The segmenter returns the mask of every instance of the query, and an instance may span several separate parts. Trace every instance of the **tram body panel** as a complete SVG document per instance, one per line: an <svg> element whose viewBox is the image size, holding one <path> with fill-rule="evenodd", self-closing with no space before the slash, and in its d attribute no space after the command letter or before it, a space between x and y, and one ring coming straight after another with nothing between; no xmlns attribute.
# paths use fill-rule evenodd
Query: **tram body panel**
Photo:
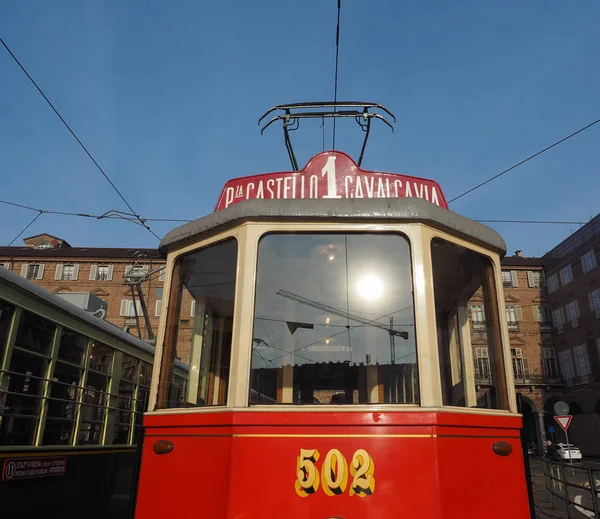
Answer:
<svg viewBox="0 0 600 519"><path fill-rule="evenodd" d="M202 511L210 517L233 519L257 519L276 516L282 512L291 519L322 519L326 517L389 519L400 517L438 517L442 519L460 519L480 516L483 509L486 518L497 519L509 516L518 519L528 518L520 448L519 417L418 411L316 411L312 413L293 411L268 412L255 410L153 415L148 417L142 466L148 477L141 482L138 495L142 503L153 503L150 507L138 507L136 517L141 519L171 514L175 508L180 515L197 511L197 500L183 499L175 504L168 500L151 500L156 494L187 496L201 495ZM367 471L375 484L361 496L352 493L352 488L368 487L366 478L351 472L354 459L363 451L372 465ZM307 493L298 486L298 467L300 463L317 473L315 486ZM173 442L173 451L168 455L157 455L151 446L160 439ZM493 449L497 442L508 442L514 450L510 456L498 456ZM513 491L523 505L519 510L505 493ZM329 472L324 467L328 459L334 470ZM359 457L357 466L367 461Z"/></svg>

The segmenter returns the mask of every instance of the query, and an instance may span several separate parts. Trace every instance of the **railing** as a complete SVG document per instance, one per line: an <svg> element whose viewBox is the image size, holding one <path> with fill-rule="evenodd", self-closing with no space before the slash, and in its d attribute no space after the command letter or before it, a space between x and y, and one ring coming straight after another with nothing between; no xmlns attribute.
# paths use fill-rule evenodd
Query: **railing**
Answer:
<svg viewBox="0 0 600 519"><path fill-rule="evenodd" d="M600 469L595 469L584 465L552 461L545 459L544 464L545 489L550 498L552 509L566 510L568 519L577 519L584 516L600 519L600 505L599 501L600 493ZM556 507L558 499L560 506Z"/></svg>

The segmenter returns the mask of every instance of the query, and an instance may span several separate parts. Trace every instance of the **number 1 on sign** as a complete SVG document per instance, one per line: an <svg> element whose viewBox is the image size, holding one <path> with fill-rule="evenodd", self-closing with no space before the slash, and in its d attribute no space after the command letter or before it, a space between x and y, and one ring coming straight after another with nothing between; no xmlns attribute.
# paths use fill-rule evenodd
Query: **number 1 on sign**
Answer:
<svg viewBox="0 0 600 519"><path fill-rule="evenodd" d="M341 195L336 195L336 169L335 165L336 157L334 156L329 156L327 161L325 165L322 169L322 176L327 175L327 195L322 198L341 198Z"/></svg>

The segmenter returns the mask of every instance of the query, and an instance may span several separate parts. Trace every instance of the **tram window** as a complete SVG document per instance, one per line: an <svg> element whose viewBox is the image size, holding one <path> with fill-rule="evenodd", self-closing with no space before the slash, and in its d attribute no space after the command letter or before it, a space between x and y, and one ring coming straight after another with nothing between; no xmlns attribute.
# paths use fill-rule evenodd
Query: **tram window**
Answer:
<svg viewBox="0 0 600 519"><path fill-rule="evenodd" d="M42 391L44 379L47 375L48 359L15 349L12 355L8 371L3 378L3 389L7 392L4 399L0 424L0 445L34 445L35 437L39 415L42 403Z"/></svg>
<svg viewBox="0 0 600 519"><path fill-rule="evenodd" d="M28 312L23 312L21 318L15 346L43 355L49 356L55 329L55 325L51 322L43 318Z"/></svg>
<svg viewBox="0 0 600 519"><path fill-rule="evenodd" d="M50 398L47 402L47 415L42 442L45 445L55 445L72 444L77 408L78 389L81 383L82 369L63 362L57 361L54 370L50 387Z"/></svg>
<svg viewBox="0 0 600 519"><path fill-rule="evenodd" d="M103 373L109 373L112 368L113 351L110 347L100 343L93 343L90 357L89 368L95 371Z"/></svg>
<svg viewBox="0 0 600 519"><path fill-rule="evenodd" d="M477 407L496 409L508 409L508 400L503 358L498 299L492 263L482 255L437 238L432 240L431 250L432 254L433 280L441 380L442 384L443 404L448 406ZM469 362L474 368L469 373L477 372L479 365L479 347L475 353L471 345L475 340L476 345L482 344L490 354L488 370L492 375L485 385L475 377L465 375L465 363ZM470 315L474 325L471 331L468 310L474 300L478 302L476 315Z"/></svg>
<svg viewBox="0 0 600 519"><path fill-rule="evenodd" d="M6 343L8 335L12 321L12 317L14 313L14 307L8 303L0 302L0 365L6 348Z"/></svg>
<svg viewBox="0 0 600 519"><path fill-rule="evenodd" d="M419 400L410 249L408 239L398 234L289 234L265 235L259 242L252 352L250 404L418 404Z"/></svg>
<svg viewBox="0 0 600 519"><path fill-rule="evenodd" d="M158 401L158 407L179 407L213 405L225 405L227 401L237 265L237 241L231 238L179 258L174 267L167 314L166 334L163 355L163 366L160 377ZM194 312L190 339L185 340L178 332L180 319L189 319L190 306L183 304L184 294L192 299Z"/></svg>
<svg viewBox="0 0 600 519"><path fill-rule="evenodd" d="M58 359L66 361L77 365L81 365L86 351L88 340L87 338L69 330L64 329L61 334L60 344L58 354Z"/></svg>

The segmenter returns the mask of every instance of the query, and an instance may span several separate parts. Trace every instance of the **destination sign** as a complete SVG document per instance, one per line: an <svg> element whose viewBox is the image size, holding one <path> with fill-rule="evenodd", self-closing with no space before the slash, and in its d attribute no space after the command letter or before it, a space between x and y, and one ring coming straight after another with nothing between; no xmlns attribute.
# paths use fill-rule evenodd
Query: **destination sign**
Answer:
<svg viewBox="0 0 600 519"><path fill-rule="evenodd" d="M228 181L222 191L214 211L221 210L243 201L253 199L327 199L370 198L420 198L447 209L448 205L438 183L434 181L411 176L362 170L356 164L347 154L336 151L322 152L313 157L302 171L271 173L239 178Z"/></svg>
<svg viewBox="0 0 600 519"><path fill-rule="evenodd" d="M2 473L2 481L8 481L65 475L67 461L66 457L41 457L39 458L10 458L5 460Z"/></svg>

